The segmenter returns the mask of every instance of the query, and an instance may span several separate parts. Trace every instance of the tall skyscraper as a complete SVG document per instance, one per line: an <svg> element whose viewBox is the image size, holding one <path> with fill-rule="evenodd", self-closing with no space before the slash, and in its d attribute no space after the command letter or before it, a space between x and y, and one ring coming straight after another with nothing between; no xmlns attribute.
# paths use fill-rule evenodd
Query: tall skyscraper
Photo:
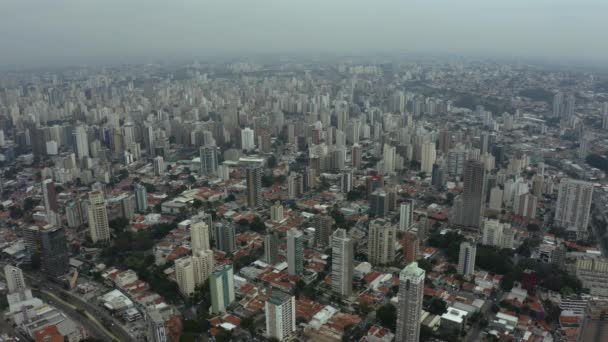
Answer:
<svg viewBox="0 0 608 342"><path fill-rule="evenodd" d="M245 128L241 130L241 140L242 150L250 151L255 149L254 131L249 128Z"/></svg>
<svg viewBox="0 0 608 342"><path fill-rule="evenodd" d="M304 257L304 238L302 233L293 227L292 229L287 232L287 250L288 272L291 275L300 275L303 273Z"/></svg>
<svg viewBox="0 0 608 342"><path fill-rule="evenodd" d="M563 109L563 93L559 92L558 92L554 95L553 100L553 117L557 118L561 117L564 110Z"/></svg>
<svg viewBox="0 0 608 342"><path fill-rule="evenodd" d="M282 341L291 334L296 331L296 316L295 297L291 295L275 290L265 304L266 328L266 336L269 338L275 338L280 341Z"/></svg>
<svg viewBox="0 0 608 342"><path fill-rule="evenodd" d="M466 160L464 167L464 188L459 203L454 207L457 211L456 224L470 228L479 229L481 221L485 196L485 169L483 163L475 160Z"/></svg>
<svg viewBox="0 0 608 342"><path fill-rule="evenodd" d="M587 342L606 341L608 338L608 300L602 299L593 299L588 302L583 316L581 325L579 329L579 333L577 338L577 342Z"/></svg>
<svg viewBox="0 0 608 342"><path fill-rule="evenodd" d="M42 183L42 188L44 204L45 208L47 212L52 211L55 213L58 213L58 206L56 190L54 182L50 179L45 179Z"/></svg>
<svg viewBox="0 0 608 342"><path fill-rule="evenodd" d="M385 191L381 190L375 190L370 196L370 214L374 215L378 217L384 217L388 214L389 210L389 196Z"/></svg>
<svg viewBox="0 0 608 342"><path fill-rule="evenodd" d="M68 273L70 267L69 264L69 253L64 228L50 225L40 228L40 250L41 270L48 275L52 277L59 277Z"/></svg>
<svg viewBox="0 0 608 342"><path fill-rule="evenodd" d="M569 234L573 235L577 238L583 238L587 236L588 232L587 228L589 220L589 216L593 192L593 184L578 180L564 178L560 180L558 196L555 213L555 224L566 229Z"/></svg>
<svg viewBox="0 0 608 342"><path fill-rule="evenodd" d="M424 288L425 271L417 266L417 262L412 262L403 269L400 273L399 280L400 280L398 298L397 317L395 342L418 342L420 334L420 320L422 312L422 307Z"/></svg>
<svg viewBox="0 0 608 342"><path fill-rule="evenodd" d="M212 306L212 313L217 314L226 312L226 308L235 300L235 290L233 269L232 265L225 265L223 268L217 271L213 272L209 279L210 283L211 298Z"/></svg>
<svg viewBox="0 0 608 342"><path fill-rule="evenodd" d="M86 129L83 125L79 125L75 127L74 132L75 141L76 149L77 158L81 159L89 156L89 152L88 139Z"/></svg>
<svg viewBox="0 0 608 342"><path fill-rule="evenodd" d="M369 223L368 240L368 261L374 265L383 265L392 263L395 259L395 251L396 227L389 222L383 219L376 219Z"/></svg>
<svg viewBox="0 0 608 342"><path fill-rule="evenodd" d="M100 190L90 191L88 195L89 199L88 216L89 227L91 238L94 243L98 242L108 242L110 239L110 233L107 212L104 195Z"/></svg>
<svg viewBox="0 0 608 342"><path fill-rule="evenodd" d="M434 141L427 143L423 143L421 147L421 172L425 172L428 176L432 173L433 165L436 159L436 150Z"/></svg>
<svg viewBox="0 0 608 342"><path fill-rule="evenodd" d="M135 192L135 200L137 209L139 212L143 212L147 210L148 206L147 192L145 186L142 186L144 185L137 183L139 184L135 184L134 188Z"/></svg>
<svg viewBox="0 0 608 342"><path fill-rule="evenodd" d="M358 144L353 144L351 151L351 162L352 168L356 170L360 168L362 164L361 160L362 158L362 150L360 145Z"/></svg>
<svg viewBox="0 0 608 342"><path fill-rule="evenodd" d="M218 160L217 147L214 145L208 145L200 147L200 161L201 167L200 171L202 175L206 175L208 176L213 175L217 175L218 167Z"/></svg>
<svg viewBox="0 0 608 342"><path fill-rule="evenodd" d="M256 208L262 205L261 181L263 170L261 166L251 166L246 169L247 187L247 200L249 208Z"/></svg>
<svg viewBox="0 0 608 342"><path fill-rule="evenodd" d="M164 175L165 171L164 160L162 156L158 156L153 159L153 165L154 175L158 176L163 175Z"/></svg>
<svg viewBox="0 0 608 342"><path fill-rule="evenodd" d="M400 205L399 230L401 231L405 231L409 230L413 223L413 218L414 206L415 202L412 200L408 200L401 203Z"/></svg>
<svg viewBox="0 0 608 342"><path fill-rule="evenodd" d="M353 262L354 258L353 240L347 234L346 230L339 228L334 233L332 237L332 291L342 296L350 296L352 292Z"/></svg>
<svg viewBox="0 0 608 342"><path fill-rule="evenodd" d="M313 226L315 229L315 242L316 246L323 247L327 247L330 241L330 237L332 233L332 228L334 221L332 217L328 215L317 214L313 217L312 222Z"/></svg>
<svg viewBox="0 0 608 342"><path fill-rule="evenodd" d="M23 274L22 270L16 266L6 265L4 268L5 279L7 283L8 294L13 293L26 291L27 287Z"/></svg>
<svg viewBox="0 0 608 342"><path fill-rule="evenodd" d="M271 265L277 264L279 260L279 256L278 252L279 248L279 238L277 233L269 233L265 235L264 240L264 258L265 262Z"/></svg>
<svg viewBox="0 0 608 342"><path fill-rule="evenodd" d="M352 171L348 169L349 170L343 170L341 174L341 192L345 194L349 193L353 188L353 176Z"/></svg>
<svg viewBox="0 0 608 342"><path fill-rule="evenodd" d="M420 242L416 233L410 232L405 232L403 238L403 252L404 260L408 263L416 261L419 259Z"/></svg>
<svg viewBox="0 0 608 342"><path fill-rule="evenodd" d="M209 235L209 228L207 222L201 220L190 225L191 241L191 248L194 253L201 251L205 251L210 250Z"/></svg>
<svg viewBox="0 0 608 342"><path fill-rule="evenodd" d="M395 168L396 150L394 146L391 146L386 144L384 145L383 154L383 162L384 168L383 172L386 174L390 174L395 172Z"/></svg>
<svg viewBox="0 0 608 342"><path fill-rule="evenodd" d="M474 273L475 265L476 251L476 247L475 243L472 243L468 241L463 241L460 245L459 259L458 268L458 273L462 275L469 275Z"/></svg>
<svg viewBox="0 0 608 342"><path fill-rule="evenodd" d="M215 236L216 248L227 253L232 253L236 251L235 229L234 225L230 224L216 224L214 228L215 230Z"/></svg>

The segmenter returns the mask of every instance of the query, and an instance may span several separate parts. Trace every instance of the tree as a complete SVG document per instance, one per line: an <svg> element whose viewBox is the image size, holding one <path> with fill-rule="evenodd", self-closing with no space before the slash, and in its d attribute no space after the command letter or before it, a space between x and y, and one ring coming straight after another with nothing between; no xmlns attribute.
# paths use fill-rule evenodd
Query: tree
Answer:
<svg viewBox="0 0 608 342"><path fill-rule="evenodd" d="M395 331L397 315L397 311L395 306L389 303L387 303L379 308L376 313L376 316L380 322L382 326L386 327L394 331Z"/></svg>
<svg viewBox="0 0 608 342"><path fill-rule="evenodd" d="M271 155L267 160L267 164L269 169L275 168L277 165L277 160L275 156L273 155Z"/></svg>
<svg viewBox="0 0 608 342"><path fill-rule="evenodd" d="M110 221L109 224L110 228L114 229L114 232L117 234L123 232L125 228L129 225L129 220L125 218L121 217L120 217Z"/></svg>
<svg viewBox="0 0 608 342"><path fill-rule="evenodd" d="M194 199L192 204L193 206L193 208L198 209L202 207L203 203L202 201L198 199Z"/></svg>
<svg viewBox="0 0 608 342"><path fill-rule="evenodd" d="M22 217L23 217L24 213L22 209L19 207L14 205L12 206L9 208L10 216L12 219L18 219Z"/></svg>
<svg viewBox="0 0 608 342"><path fill-rule="evenodd" d="M260 218L259 216L256 216L249 225L250 230L260 233L260 232L264 232L266 229L266 227L264 223Z"/></svg>
<svg viewBox="0 0 608 342"><path fill-rule="evenodd" d="M193 184L196 183L196 179L193 175L189 175L188 177L188 181Z"/></svg>
<svg viewBox="0 0 608 342"><path fill-rule="evenodd" d="M430 303L429 308L429 312L434 315L441 315L446 312L447 312L447 306L446 302L439 298L433 298Z"/></svg>
<svg viewBox="0 0 608 342"><path fill-rule="evenodd" d="M536 232L540 230L540 226L537 224L533 223L529 223L527 226L527 230L530 232Z"/></svg>

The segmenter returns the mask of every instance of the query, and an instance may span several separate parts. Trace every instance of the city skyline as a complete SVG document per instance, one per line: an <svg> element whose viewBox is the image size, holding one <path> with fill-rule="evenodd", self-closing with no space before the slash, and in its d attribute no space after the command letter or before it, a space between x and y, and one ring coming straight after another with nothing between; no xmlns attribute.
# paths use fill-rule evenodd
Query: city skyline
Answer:
<svg viewBox="0 0 608 342"><path fill-rule="evenodd" d="M608 49L594 42L601 42L608 4L598 0L509 1L491 2L478 0L450 1L405 1L383 0L379 3L339 0L324 2L319 0L293 2L288 5L276 0L258 2L234 1L229 2L193 1L174 6L158 0L142 2L83 2L67 0L49 2L7 0L0 6L0 31L5 38L2 42L6 52L0 59L0 67L114 63L152 62L156 60L178 60L263 54L357 54L373 52L397 53L401 52L488 57L531 57L553 61L577 59L597 63L608 56ZM314 18L315 25L311 25L310 18ZM172 25L159 25L170 21Z"/></svg>

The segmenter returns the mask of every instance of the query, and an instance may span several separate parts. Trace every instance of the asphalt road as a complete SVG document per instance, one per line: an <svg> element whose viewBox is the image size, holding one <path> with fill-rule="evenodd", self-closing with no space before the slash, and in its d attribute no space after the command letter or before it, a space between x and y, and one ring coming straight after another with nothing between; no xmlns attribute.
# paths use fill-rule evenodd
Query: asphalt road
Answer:
<svg viewBox="0 0 608 342"><path fill-rule="evenodd" d="M58 308L65 313L72 319L87 329L90 335L104 341L115 341L116 339L111 333L104 328L101 322L95 321L84 315L84 311L78 312L75 306L62 300L62 299L46 291L37 292L43 300Z"/></svg>
<svg viewBox="0 0 608 342"><path fill-rule="evenodd" d="M123 330L121 323L102 309L88 302L83 300L70 292L65 290L59 286L49 282L45 282L41 289L54 294L63 294L60 299L70 304L78 306L86 312L103 328L110 331L111 335L107 334L104 335L111 340L132 341L135 339L124 329ZM106 327L100 322L110 322L113 324Z"/></svg>
<svg viewBox="0 0 608 342"><path fill-rule="evenodd" d="M88 322L88 325L83 324L88 330L91 325L91 334L95 334L93 337L99 338L108 341L134 341L135 339L124 329L119 321L97 306L86 301L66 290L62 287L46 279L40 275L34 275L24 272L24 277L28 280L30 287L33 285L40 285L40 292L44 299L51 301L59 307L66 308L68 314L72 311L73 315L68 315L79 322ZM109 322L112 324L106 327L102 322ZM75 307L80 308L83 313L76 311Z"/></svg>

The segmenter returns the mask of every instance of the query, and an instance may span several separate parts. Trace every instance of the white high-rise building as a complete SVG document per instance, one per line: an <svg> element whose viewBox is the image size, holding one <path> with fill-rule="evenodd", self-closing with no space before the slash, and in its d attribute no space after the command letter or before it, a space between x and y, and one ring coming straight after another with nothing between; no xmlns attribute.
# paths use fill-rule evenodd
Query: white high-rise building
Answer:
<svg viewBox="0 0 608 342"><path fill-rule="evenodd" d="M255 149L254 135L254 131L248 127L241 130L241 138L242 150L250 151Z"/></svg>
<svg viewBox="0 0 608 342"><path fill-rule="evenodd" d="M422 311L422 306L424 291L424 287L425 271L418 267L417 262L412 262L403 269L400 273L399 280L400 280L398 297L396 333L395 342L418 342L420 334L420 322Z"/></svg>
<svg viewBox="0 0 608 342"><path fill-rule="evenodd" d="M165 171L164 160L162 156L158 156L153 159L153 163L154 175L158 176L163 175L164 175Z"/></svg>
<svg viewBox="0 0 608 342"><path fill-rule="evenodd" d="M274 204L276 205L271 206L271 221L275 222L279 222L283 221L284 218L283 213L284 209L282 205L278 202Z"/></svg>
<svg viewBox="0 0 608 342"><path fill-rule="evenodd" d="M434 141L429 143L423 143L421 146L421 172L425 172L427 175L432 173L433 165L436 159L436 151Z"/></svg>
<svg viewBox="0 0 608 342"><path fill-rule="evenodd" d="M370 222L368 234L368 261L374 265L386 265L394 262L395 258L396 227L390 222L383 219L377 219L371 222Z"/></svg>
<svg viewBox="0 0 608 342"><path fill-rule="evenodd" d="M200 163L201 167L200 170L202 175L206 175L208 176L213 175L217 175L218 171L218 165L217 148L214 144L200 147Z"/></svg>
<svg viewBox="0 0 608 342"><path fill-rule="evenodd" d="M295 297L291 295L275 290L265 304L266 328L266 336L269 338L275 338L280 341L282 341L296 331L296 316Z"/></svg>
<svg viewBox="0 0 608 342"><path fill-rule="evenodd" d="M11 293L22 292L28 289L21 269L7 264L4 268L5 277L7 284L8 293L11 294Z"/></svg>
<svg viewBox="0 0 608 342"><path fill-rule="evenodd" d="M562 179L560 182L555 214L555 224L566 229L571 234L576 235L577 238L582 238L586 236L588 232L587 228L588 224L592 198L593 194L593 184L579 180L569 179Z"/></svg>
<svg viewBox="0 0 608 342"><path fill-rule="evenodd" d="M401 231L405 231L409 230L413 223L414 201L412 200L401 202L400 206L399 229Z"/></svg>
<svg viewBox="0 0 608 342"><path fill-rule="evenodd" d="M297 229L293 228L287 232L287 251L288 273L291 275L298 275L302 274L303 270L304 260L304 238L302 232L298 231Z"/></svg>
<svg viewBox="0 0 608 342"><path fill-rule="evenodd" d="M460 245L459 261L458 266L458 273L462 275L469 275L474 273L475 265L476 251L476 247L475 243L472 243L468 241L463 241Z"/></svg>
<svg viewBox="0 0 608 342"><path fill-rule="evenodd" d="M482 242L484 245L493 246L500 248L513 249L514 232L509 223L501 223L500 221L492 219L484 219L483 226L483 235Z"/></svg>
<svg viewBox="0 0 608 342"><path fill-rule="evenodd" d="M385 174L391 174L395 172L395 162L396 150L394 146L391 146L387 144L384 145L383 154L383 160L384 170L383 170Z"/></svg>
<svg viewBox="0 0 608 342"><path fill-rule="evenodd" d="M89 150L87 133L85 127L81 125L75 126L74 132L76 147L76 153L79 159L89 156Z"/></svg>
<svg viewBox="0 0 608 342"><path fill-rule="evenodd" d="M336 293L342 296L350 296L352 292L353 264L354 257L353 242L344 229L340 228L334 232L332 239L332 290Z"/></svg>
<svg viewBox="0 0 608 342"><path fill-rule="evenodd" d="M210 276L214 269L214 255L212 250L205 250L201 251L193 252L192 260L194 271L194 280L196 286L203 284Z"/></svg>
<svg viewBox="0 0 608 342"><path fill-rule="evenodd" d="M210 250L209 235L209 227L205 221L200 221L191 224L190 228L191 236L191 245L193 253Z"/></svg>
<svg viewBox="0 0 608 342"><path fill-rule="evenodd" d="M194 266L191 257L184 257L175 261L175 266L176 278L179 289L182 295L187 296L192 295L195 291L196 285L194 275Z"/></svg>
<svg viewBox="0 0 608 342"><path fill-rule="evenodd" d="M102 191L96 190L88 193L89 200L88 215L88 219L90 234L93 243L99 242L108 242L110 239L110 234L108 218L104 195Z"/></svg>

